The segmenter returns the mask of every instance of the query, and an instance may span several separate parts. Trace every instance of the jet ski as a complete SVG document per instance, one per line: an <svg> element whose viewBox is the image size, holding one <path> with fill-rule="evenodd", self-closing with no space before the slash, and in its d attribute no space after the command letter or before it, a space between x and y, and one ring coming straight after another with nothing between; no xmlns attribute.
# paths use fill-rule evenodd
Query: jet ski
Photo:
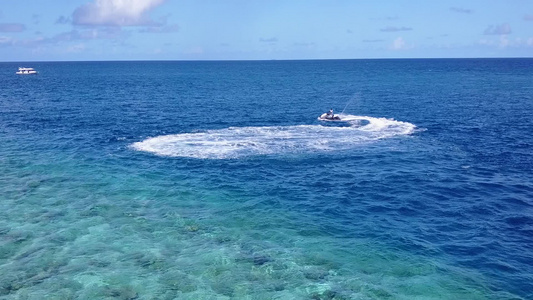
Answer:
<svg viewBox="0 0 533 300"><path fill-rule="evenodd" d="M335 114L331 115L333 114L324 113L318 118L319 120L328 121L341 121L341 119L339 115Z"/></svg>

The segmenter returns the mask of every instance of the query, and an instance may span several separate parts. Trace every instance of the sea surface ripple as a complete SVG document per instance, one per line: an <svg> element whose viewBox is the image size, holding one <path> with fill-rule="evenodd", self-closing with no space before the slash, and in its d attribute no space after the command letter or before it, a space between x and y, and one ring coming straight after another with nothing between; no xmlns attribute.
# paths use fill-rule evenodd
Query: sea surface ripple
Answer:
<svg viewBox="0 0 533 300"><path fill-rule="evenodd" d="M211 62L78 62L34 63L38 76L14 76L18 64L0 62L0 299L308 299L533 299L533 138L532 59L435 59L427 60L362 60ZM322 122L316 118L331 108L342 115L343 122Z"/></svg>

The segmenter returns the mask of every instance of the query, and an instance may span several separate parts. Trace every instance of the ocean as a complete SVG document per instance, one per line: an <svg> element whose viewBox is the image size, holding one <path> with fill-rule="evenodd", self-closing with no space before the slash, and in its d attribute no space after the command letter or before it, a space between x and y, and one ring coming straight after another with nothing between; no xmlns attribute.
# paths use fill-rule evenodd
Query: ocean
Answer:
<svg viewBox="0 0 533 300"><path fill-rule="evenodd" d="M54 62L0 63L0 299L533 299L533 59L402 59L394 60ZM317 118L331 108L342 117L340 122L321 121ZM14 75L18 67L35 67L39 75Z"/></svg>

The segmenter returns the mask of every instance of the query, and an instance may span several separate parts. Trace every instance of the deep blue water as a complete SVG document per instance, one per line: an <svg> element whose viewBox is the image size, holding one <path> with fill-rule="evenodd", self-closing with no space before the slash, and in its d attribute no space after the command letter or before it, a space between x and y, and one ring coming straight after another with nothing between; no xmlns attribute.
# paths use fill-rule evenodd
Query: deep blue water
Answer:
<svg viewBox="0 0 533 300"><path fill-rule="evenodd" d="M30 64L0 63L0 299L90 299L533 299L533 59L434 59L430 60L357 60L214 62L41 62ZM316 117L333 107L346 121L336 123L319 121ZM40 72L35 76L14 75L19 66L33 67Z"/></svg>

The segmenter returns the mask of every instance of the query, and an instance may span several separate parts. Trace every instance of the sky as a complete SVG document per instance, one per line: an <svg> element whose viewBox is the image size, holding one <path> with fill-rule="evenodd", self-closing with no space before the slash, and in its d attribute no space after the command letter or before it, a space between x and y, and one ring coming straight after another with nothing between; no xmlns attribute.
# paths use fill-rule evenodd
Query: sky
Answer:
<svg viewBox="0 0 533 300"><path fill-rule="evenodd" d="M0 0L0 61L92 61L115 60L241 60L417 58L526 57L533 57L533 0L443 0L437 1L391 0L115 0Z"/></svg>

